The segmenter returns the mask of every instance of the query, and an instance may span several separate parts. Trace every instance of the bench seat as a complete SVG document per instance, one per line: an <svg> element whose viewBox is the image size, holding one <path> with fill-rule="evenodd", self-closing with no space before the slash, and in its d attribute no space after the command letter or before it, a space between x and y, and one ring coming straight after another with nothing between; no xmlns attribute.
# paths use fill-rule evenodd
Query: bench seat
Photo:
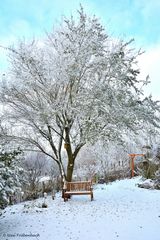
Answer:
<svg viewBox="0 0 160 240"><path fill-rule="evenodd" d="M82 181L84 182L80 181L82 182L66 182L64 183L63 194L64 201L67 201L70 197L72 195L90 195L91 197L91 202L93 199L93 193L92 182L90 181Z"/></svg>
<svg viewBox="0 0 160 240"><path fill-rule="evenodd" d="M65 194L76 195L88 195L92 192L88 191L80 191L82 192L78 191L66 191Z"/></svg>

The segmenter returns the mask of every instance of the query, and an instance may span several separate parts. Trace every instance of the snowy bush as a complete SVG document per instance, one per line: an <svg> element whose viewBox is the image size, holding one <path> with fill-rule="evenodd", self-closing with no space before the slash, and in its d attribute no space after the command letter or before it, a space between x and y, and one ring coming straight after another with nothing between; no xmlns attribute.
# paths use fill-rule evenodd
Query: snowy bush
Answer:
<svg viewBox="0 0 160 240"><path fill-rule="evenodd" d="M16 192L21 190L21 186L23 182L23 173L24 173L23 169L20 165L20 157L21 152L20 150L6 151L2 148L0 150L0 208L4 208L9 204L10 200L10 196L13 196Z"/></svg>

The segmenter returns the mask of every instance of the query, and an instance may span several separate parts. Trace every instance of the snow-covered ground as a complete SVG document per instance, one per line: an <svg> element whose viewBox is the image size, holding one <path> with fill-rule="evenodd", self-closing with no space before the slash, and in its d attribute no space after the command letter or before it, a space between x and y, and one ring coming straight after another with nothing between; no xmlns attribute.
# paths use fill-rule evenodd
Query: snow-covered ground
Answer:
<svg viewBox="0 0 160 240"><path fill-rule="evenodd" d="M105 185L96 185L94 191L94 201L91 202L89 196L75 196L67 202L63 202L63 201L59 194L54 201L49 196L47 199L48 208L43 208L38 207L42 204L43 199L39 199L34 201L22 203L6 208L4 213L0 218L0 239L3 240L46 240L127 240L160 240L160 191L156 190L150 190L138 188L135 184L140 181L139 177L134 179L117 181L111 184Z"/></svg>

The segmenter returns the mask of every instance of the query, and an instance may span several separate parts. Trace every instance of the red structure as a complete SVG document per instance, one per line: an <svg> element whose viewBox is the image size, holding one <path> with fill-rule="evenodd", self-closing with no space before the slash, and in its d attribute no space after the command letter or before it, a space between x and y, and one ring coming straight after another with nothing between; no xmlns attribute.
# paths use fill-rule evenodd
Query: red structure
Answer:
<svg viewBox="0 0 160 240"><path fill-rule="evenodd" d="M140 156L144 156L144 154L129 154L131 160L130 164L131 170L131 178L134 177L134 163L135 157Z"/></svg>

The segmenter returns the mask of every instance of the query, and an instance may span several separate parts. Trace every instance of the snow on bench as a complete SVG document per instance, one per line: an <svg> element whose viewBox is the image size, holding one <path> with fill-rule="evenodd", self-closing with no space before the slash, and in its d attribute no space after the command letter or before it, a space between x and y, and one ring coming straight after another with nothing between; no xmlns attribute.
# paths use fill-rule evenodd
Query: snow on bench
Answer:
<svg viewBox="0 0 160 240"><path fill-rule="evenodd" d="M63 195L64 201L67 201L70 196L73 195L90 195L91 197L91 202L93 199L93 191L92 182L90 181L82 181L78 182L65 182L64 184L63 191Z"/></svg>

